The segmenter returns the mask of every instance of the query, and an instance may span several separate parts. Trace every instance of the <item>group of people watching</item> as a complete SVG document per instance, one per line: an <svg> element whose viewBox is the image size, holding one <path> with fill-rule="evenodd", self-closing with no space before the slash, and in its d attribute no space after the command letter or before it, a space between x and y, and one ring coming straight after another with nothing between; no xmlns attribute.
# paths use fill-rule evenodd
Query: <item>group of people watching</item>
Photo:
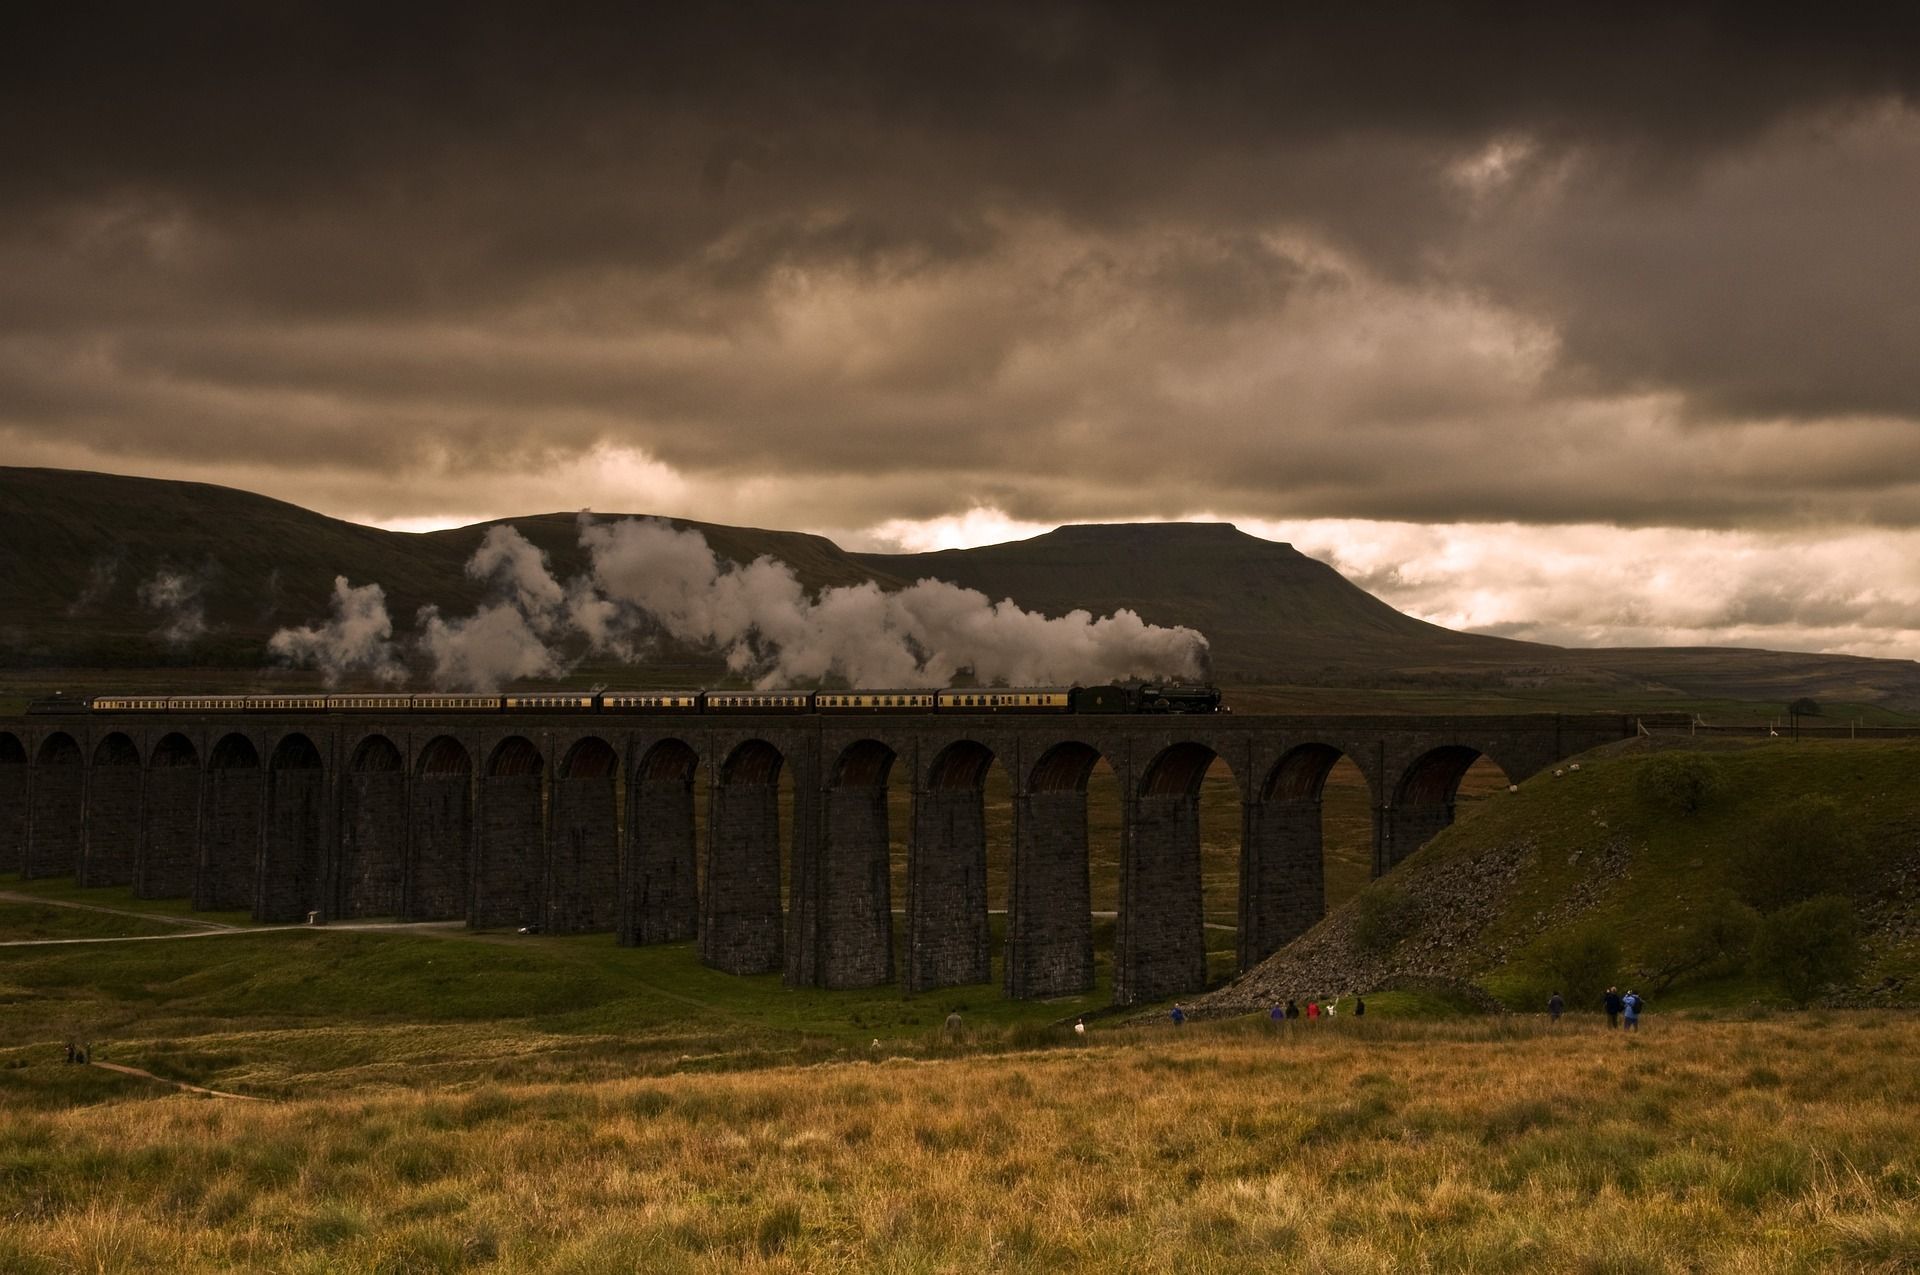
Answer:
<svg viewBox="0 0 1920 1275"><path fill-rule="evenodd" d="M1630 990L1622 995L1616 986L1610 986L1604 994L1602 1006L1610 1029L1621 1027L1623 1021L1626 1030L1637 1031L1640 1016L1644 1002L1634 991ZM1548 998L1547 1007L1551 1023L1557 1024L1565 1010L1565 1002L1560 992L1556 991Z"/></svg>

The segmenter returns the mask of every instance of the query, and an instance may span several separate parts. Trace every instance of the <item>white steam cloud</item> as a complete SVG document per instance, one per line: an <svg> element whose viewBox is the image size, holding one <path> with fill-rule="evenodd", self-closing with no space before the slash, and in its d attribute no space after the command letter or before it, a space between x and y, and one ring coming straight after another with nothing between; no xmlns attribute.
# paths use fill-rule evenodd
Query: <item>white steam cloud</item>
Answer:
<svg viewBox="0 0 1920 1275"><path fill-rule="evenodd" d="M154 634L176 649L189 645L209 631L204 606L202 581L188 574L163 569L138 586L138 597L146 608L162 613L162 623Z"/></svg>
<svg viewBox="0 0 1920 1275"><path fill-rule="evenodd" d="M967 670L982 684L1026 685L1205 674L1207 640L1192 628L1149 625L1129 609L1099 619L1084 610L1051 618L952 584L926 579L892 594L870 584L832 587L810 596L790 567L767 556L742 566L721 561L701 534L648 518L601 524L582 517L580 541L590 560L589 573L564 584L554 577L544 553L509 526L492 527L467 566L469 576L492 583L498 597L469 617L447 618L435 607L422 608L415 648L431 665L435 686L490 690L514 679L560 676L576 661L562 653L567 646L634 662L655 632L723 654L729 669L766 687L839 679L854 687L938 687ZM353 671L397 681L402 665L379 586L350 587L338 579L330 624L276 633L270 647L282 660L320 668L331 681Z"/></svg>
<svg viewBox="0 0 1920 1275"><path fill-rule="evenodd" d="M365 674L382 683L396 684L405 681L408 673L392 640L393 626L386 606L384 590L377 584L352 587L345 576L335 577L331 619L323 625L278 630L269 641L269 651L291 664L317 667L330 687L349 674Z"/></svg>

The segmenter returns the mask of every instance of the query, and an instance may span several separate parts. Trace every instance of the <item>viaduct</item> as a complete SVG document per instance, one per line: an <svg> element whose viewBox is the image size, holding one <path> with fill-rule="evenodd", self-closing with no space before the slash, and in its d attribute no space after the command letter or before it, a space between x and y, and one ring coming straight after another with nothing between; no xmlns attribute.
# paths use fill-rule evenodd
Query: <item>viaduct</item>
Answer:
<svg viewBox="0 0 1920 1275"><path fill-rule="evenodd" d="M1450 823L1460 776L1484 754L1516 782L1568 756L1637 732L1633 716L1163 716L446 714L129 714L0 718L0 872L76 877L83 886L130 885L141 898L189 897L195 909L249 909L260 922L390 916L569 932L614 931L623 945L695 941L705 964L734 973L782 972L790 985L850 988L900 981L910 992L990 980L989 906L1007 907L1003 990L1017 998L1084 993L1094 982L1086 783L1103 757L1122 788L1113 997L1124 1005L1198 991L1206 982L1198 797L1201 778L1217 758L1230 768L1242 802L1238 960L1247 969L1311 926L1324 913L1320 797L1329 770L1343 756L1359 766L1371 793L1375 875L1384 873ZM984 779L997 762L1013 789L1010 898L988 900ZM890 892L889 784L910 788L903 952L896 953ZM783 908L779 776L792 774L791 852ZM696 791L706 788L705 836L696 838Z"/></svg>

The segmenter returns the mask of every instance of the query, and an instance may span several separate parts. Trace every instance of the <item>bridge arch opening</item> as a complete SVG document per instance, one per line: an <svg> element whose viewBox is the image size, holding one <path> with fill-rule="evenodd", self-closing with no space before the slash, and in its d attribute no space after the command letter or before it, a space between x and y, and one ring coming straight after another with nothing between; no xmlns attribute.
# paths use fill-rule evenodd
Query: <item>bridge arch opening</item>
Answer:
<svg viewBox="0 0 1920 1275"><path fill-rule="evenodd" d="M469 905L469 862L473 841L473 759L466 746L453 737L441 735L430 740L419 752L411 795L406 879L401 913L409 919L442 920L466 918Z"/></svg>
<svg viewBox="0 0 1920 1275"><path fill-rule="evenodd" d="M209 756L209 770L257 769L260 763L258 751L252 741L244 735L236 733L224 736L217 741Z"/></svg>
<svg viewBox="0 0 1920 1275"><path fill-rule="evenodd" d="M470 776L473 768L472 757L465 746L451 736L437 736L421 749L415 772L422 777L442 778L456 776Z"/></svg>
<svg viewBox="0 0 1920 1275"><path fill-rule="evenodd" d="M156 744L150 762L151 767L157 769L182 768L197 768L199 762L198 753L190 739L176 731L166 735Z"/></svg>
<svg viewBox="0 0 1920 1275"><path fill-rule="evenodd" d="M230 910L251 907L254 901L254 881L260 851L264 786L258 749L249 737L235 731L220 738L209 751L204 785L202 834L193 890L195 909Z"/></svg>
<svg viewBox="0 0 1920 1275"><path fill-rule="evenodd" d="M29 878L75 875L81 872L84 847L84 783L83 752L72 736L57 730L43 739L36 754L32 782L32 808L23 873Z"/></svg>
<svg viewBox="0 0 1920 1275"><path fill-rule="evenodd" d="M1446 745L1429 750L1414 760L1399 777L1390 807L1384 813L1376 869L1381 875L1392 869L1439 833L1476 809L1481 801L1509 785L1505 771L1490 756L1468 745Z"/></svg>
<svg viewBox="0 0 1920 1275"><path fill-rule="evenodd" d="M369 735L357 746L349 762L348 770L355 774L389 773L396 774L404 772L404 762L399 748L385 735Z"/></svg>
<svg viewBox="0 0 1920 1275"><path fill-rule="evenodd" d="M319 751L310 738L303 734L295 733L283 737L275 747L269 767L276 771L299 770L322 770L322 759Z"/></svg>
<svg viewBox="0 0 1920 1275"><path fill-rule="evenodd" d="M751 738L730 749L719 766L711 792L700 907L699 948L702 962L730 973L765 973L785 967L787 907L792 897L792 829L797 802L782 750L765 739Z"/></svg>
<svg viewBox="0 0 1920 1275"><path fill-rule="evenodd" d="M1324 741L1305 741L1288 748L1260 779L1248 810L1241 870L1239 964L1248 969L1308 930L1326 914L1362 890L1373 875L1375 798L1365 774L1341 748Z"/></svg>
<svg viewBox="0 0 1920 1275"><path fill-rule="evenodd" d="M11 732L0 731L0 765L25 765L27 760L26 750L20 738Z"/></svg>
<svg viewBox="0 0 1920 1275"><path fill-rule="evenodd" d="M339 866L333 914L348 918L403 915L405 908L407 825L406 765L400 750L385 734L371 734L359 742L350 758L342 787Z"/></svg>
<svg viewBox="0 0 1920 1275"><path fill-rule="evenodd" d="M116 730L100 738L94 748L86 796L85 836L78 884L91 887L129 885L134 879L141 834L141 806L143 779L140 750L129 736Z"/></svg>
<svg viewBox="0 0 1920 1275"><path fill-rule="evenodd" d="M94 750L93 763L94 767L138 767L141 761L139 749L125 733L113 732L101 738Z"/></svg>
<svg viewBox="0 0 1920 1275"><path fill-rule="evenodd" d="M199 754L189 737L178 732L169 732L154 745L145 779L145 836L139 849L134 881L135 896L148 899L190 896L193 889L200 808Z"/></svg>
<svg viewBox="0 0 1920 1275"><path fill-rule="evenodd" d="M668 737L651 744L634 761L627 785L626 862L618 940L627 946L691 941L698 933L702 834L706 822L698 799L699 753L683 740Z"/></svg>
<svg viewBox="0 0 1920 1275"><path fill-rule="evenodd" d="M576 741L564 755L557 776L566 779L598 779L611 780L617 774L619 767L618 758L613 748L599 737L589 736Z"/></svg>
<svg viewBox="0 0 1920 1275"><path fill-rule="evenodd" d="M543 911L548 797L545 756L528 738L516 735L501 740L490 753L480 783L480 807L477 817L475 868L470 884L469 922L473 927L540 927Z"/></svg>

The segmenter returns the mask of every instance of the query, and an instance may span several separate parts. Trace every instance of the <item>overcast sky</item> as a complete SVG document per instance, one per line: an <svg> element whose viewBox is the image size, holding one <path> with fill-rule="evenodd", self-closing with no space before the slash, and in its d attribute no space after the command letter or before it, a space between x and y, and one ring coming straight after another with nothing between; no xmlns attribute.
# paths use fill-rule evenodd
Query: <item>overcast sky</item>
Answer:
<svg viewBox="0 0 1920 1275"><path fill-rule="evenodd" d="M1906 6L1852 7L1785 24L1756 7L1606 6L1571 22L1540 6L1436 8L1289 6L778 5L579 8L571 19L391 5L36 6L0 37L0 449L4 461L200 479L254 489L344 517L408 527L580 507L821 530L856 548L978 543L1075 521L1212 516L1297 543L1409 611L1452 625L1576 643L1715 641L1920 657L1920 40Z"/></svg>

